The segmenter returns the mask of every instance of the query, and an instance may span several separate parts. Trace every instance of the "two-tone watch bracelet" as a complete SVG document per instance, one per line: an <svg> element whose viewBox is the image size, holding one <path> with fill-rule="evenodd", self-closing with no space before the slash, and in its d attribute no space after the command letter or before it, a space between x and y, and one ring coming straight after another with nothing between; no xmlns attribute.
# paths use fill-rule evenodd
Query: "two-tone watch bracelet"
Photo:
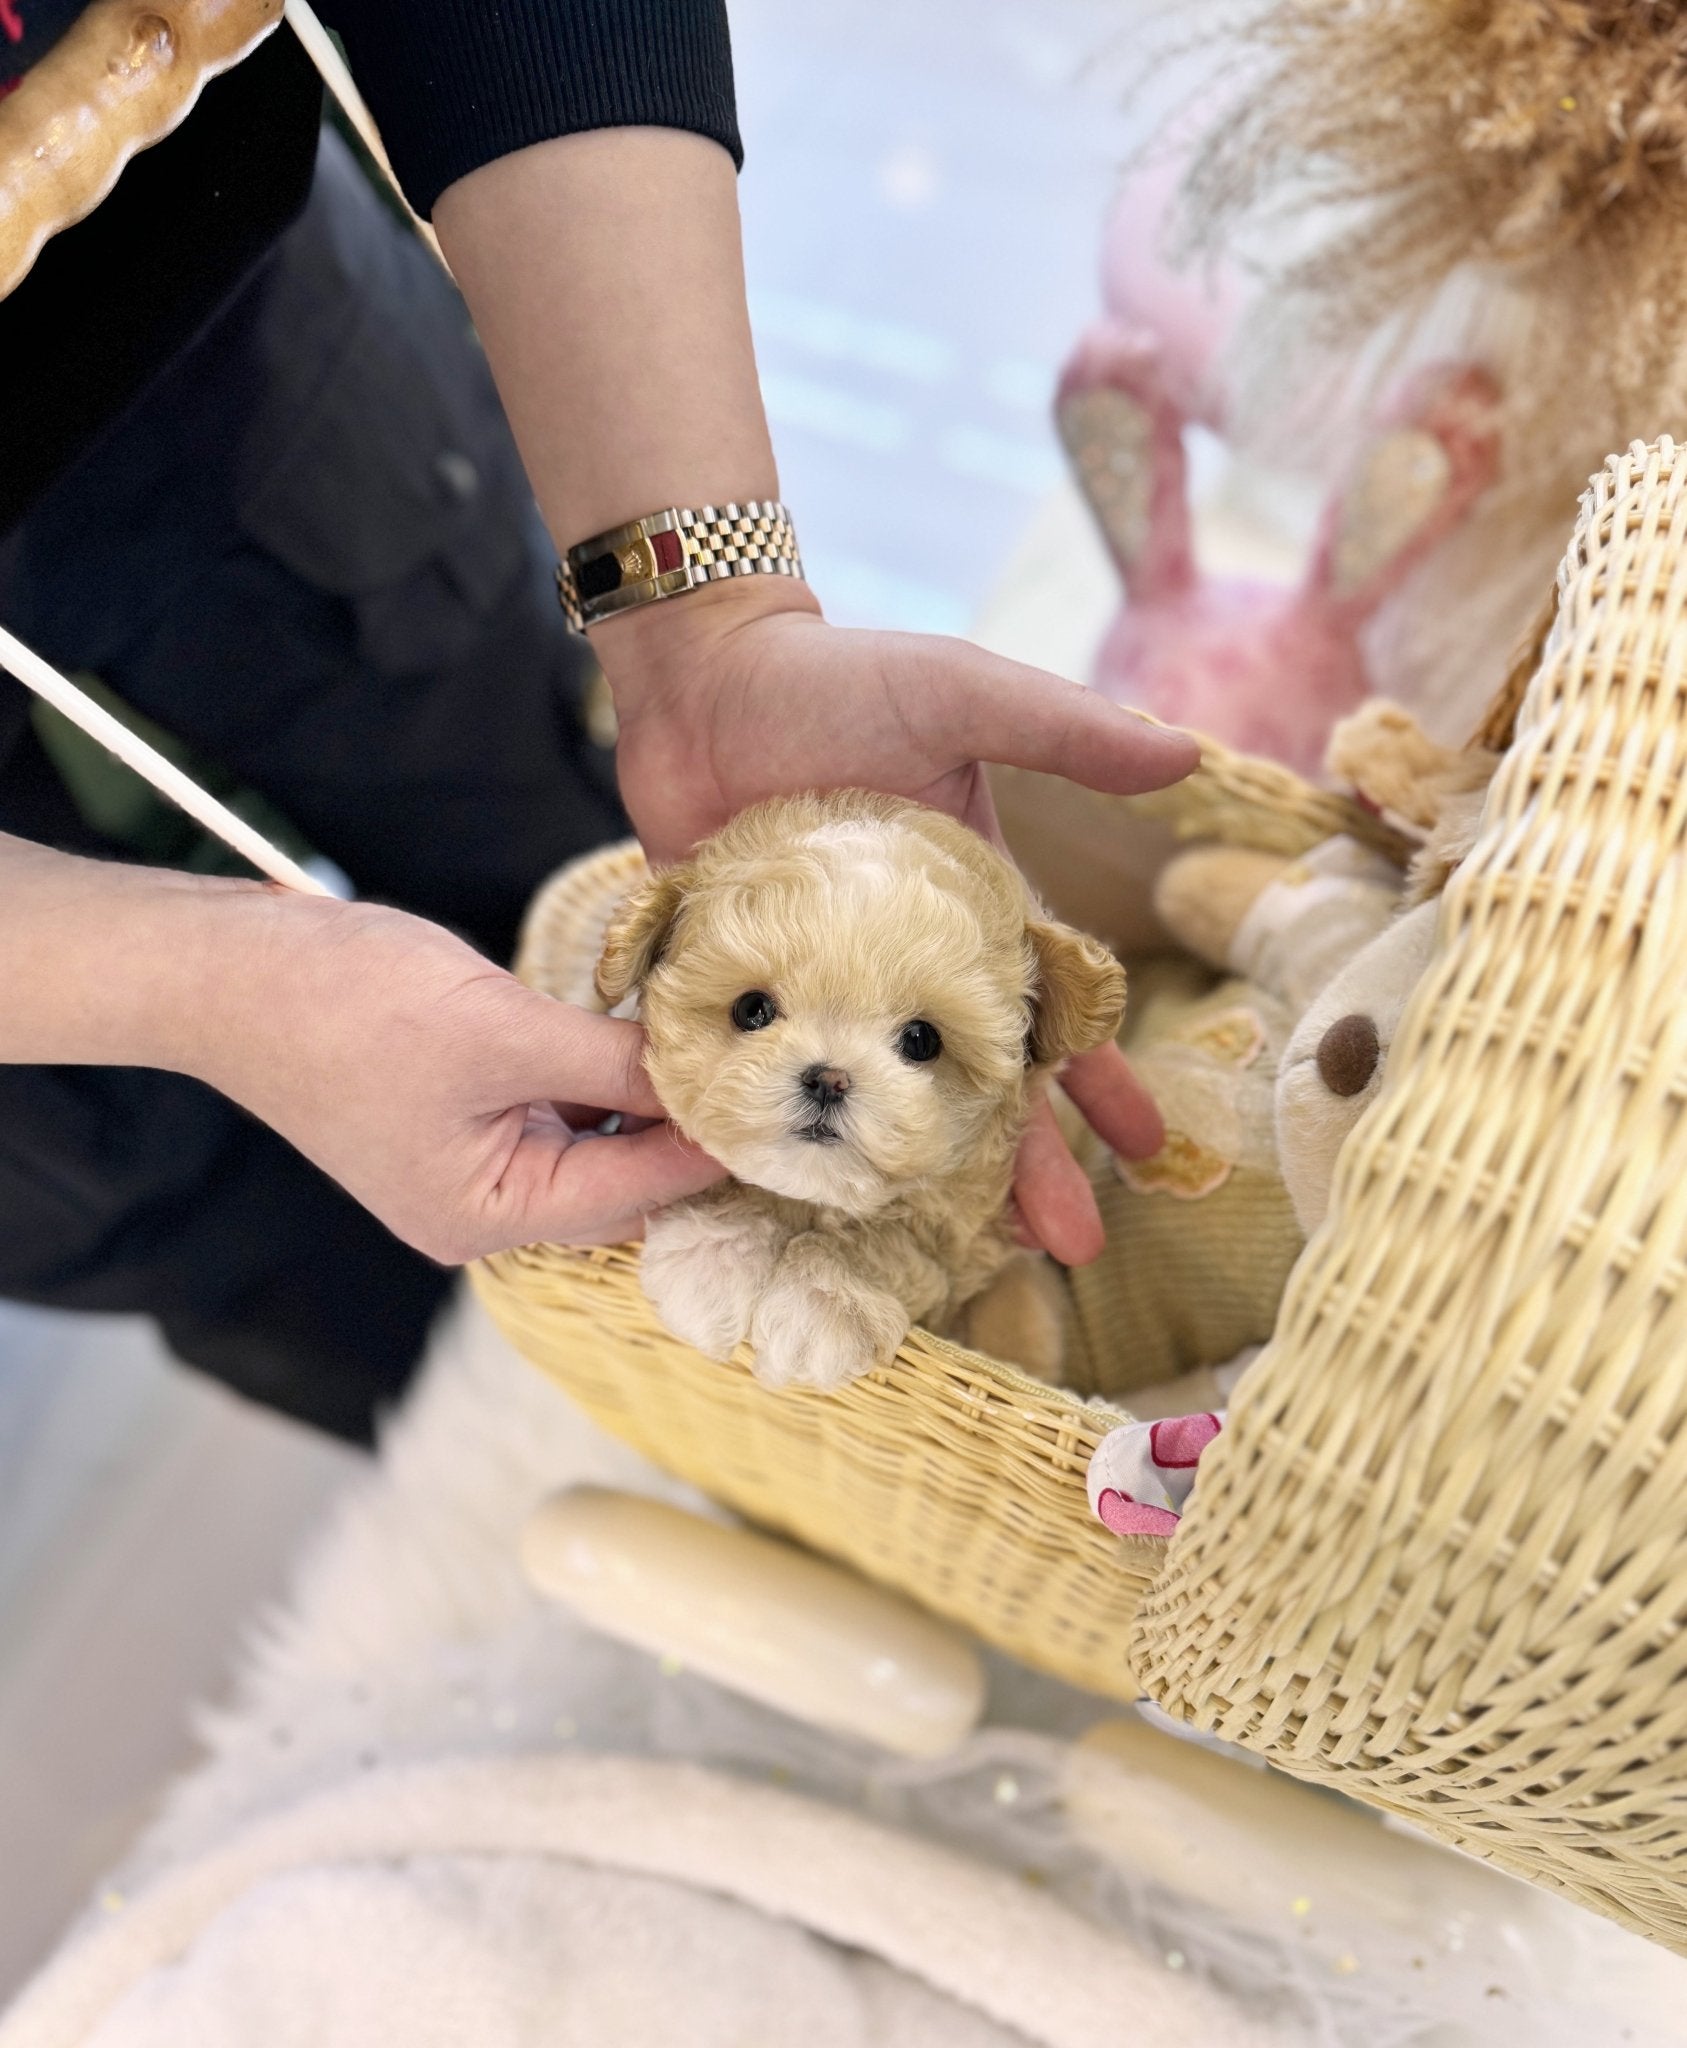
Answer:
<svg viewBox="0 0 1687 2048"><path fill-rule="evenodd" d="M571 546L557 571L559 596L570 625L577 631L637 606L671 597L709 582L757 574L802 577L803 571L791 522L782 503L752 501L744 505L660 510Z"/></svg>

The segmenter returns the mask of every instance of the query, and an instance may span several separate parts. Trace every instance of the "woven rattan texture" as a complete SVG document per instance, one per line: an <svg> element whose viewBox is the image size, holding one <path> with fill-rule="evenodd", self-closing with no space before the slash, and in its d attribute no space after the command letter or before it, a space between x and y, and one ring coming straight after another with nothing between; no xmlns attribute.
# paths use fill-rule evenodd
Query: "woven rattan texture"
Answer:
<svg viewBox="0 0 1687 2048"><path fill-rule="evenodd" d="M1090 1451L1119 1415L917 1331L889 1370L832 1395L762 1390L742 1362L722 1367L671 1338L654 1318L638 1284L636 1253L539 1246L489 1261L475 1273L480 1295L514 1344L607 1428L661 1465L749 1517L849 1563L964 1624L986 1641L1089 1690L1126 1699L1139 1694L1125 1657L1132 1614L1165 1549L1162 1540L1116 1540L1090 1516L1083 1482ZM1343 829L1395 844L1367 813L1279 768L1213 744L1188 782L1143 803L1180 833L1296 853ZM612 848L559 874L534 901L516 965L524 980L564 1000L592 1003L591 970L612 908L645 871L636 845Z"/></svg>
<svg viewBox="0 0 1687 2048"><path fill-rule="evenodd" d="M607 927L618 904L649 873L643 853L635 840L610 847L557 873L540 892L527 912L514 970L524 983L560 1000L599 1009L593 972Z"/></svg>
<svg viewBox="0 0 1687 2048"><path fill-rule="evenodd" d="M746 1516L894 1586L999 1647L1087 1689L1125 1699L1138 1695L1124 1660L1130 1617L1163 1547L1147 1541L1121 1547L1088 1513L1083 1474L1096 1443L1118 1416L1022 1378L1008 1369L916 1331L891 1366L836 1393L763 1390L743 1363L715 1364L667 1336L644 1303L632 1249L574 1253L538 1247L489 1261L475 1273L479 1294L514 1345L558 1382L596 1421L652 1460Z"/></svg>
<svg viewBox="0 0 1687 2048"><path fill-rule="evenodd" d="M1515 735L1516 723L1529 687L1541 662L1559 608L1560 592L1555 588L1519 639L1501 687L1490 702L1471 742L1495 754L1507 750Z"/></svg>
<svg viewBox="0 0 1687 2048"><path fill-rule="evenodd" d="M1245 1382L1134 1633L1133 1660L1152 1696L1178 1717L1237 1739L1305 1777L1332 1781L1687 1952L1687 965L1687 455L1667 441L1614 458L1590 488L1560 580L1561 607L1487 806L1479 845L1448 887L1436 957L1392 1049L1384 1091L1342 1153L1330 1219L1296 1269L1272 1347Z"/></svg>
<svg viewBox="0 0 1687 2048"><path fill-rule="evenodd" d="M714 1366L665 1336L638 1291L635 1252L535 1248L488 1263L476 1283L513 1340L609 1428L721 1500L910 1593L1027 1660L1100 1692L1129 1697L1138 1680L1175 1715L1243 1742L1304 1777L1328 1780L1687 1951L1687 1001L1687 464L1667 442L1617 458L1593 484L1560 579L1560 613L1521 704L1511 678L1493 732L1517 733L1491 793L1479 846L1449 887L1436 959L1392 1051L1386 1090L1343 1153L1330 1220L1295 1271L1274 1343L1244 1384L1175 1543L1118 1546L1087 1518L1082 1467L1111 1416L917 1332L892 1367L837 1395L763 1392L742 1364ZM1179 831L1296 851L1360 815L1280 771L1215 749L1182 793L1158 802ZM532 978L579 998L583 958L638 857L618 849L540 899L525 949ZM543 975L537 956L558 946L571 964Z"/></svg>
<svg viewBox="0 0 1687 2048"><path fill-rule="evenodd" d="M1346 833L1404 865L1414 848L1399 833L1347 796L1315 786L1280 764L1233 751L1214 739L1202 738L1202 762L1192 776L1169 789L1139 797L1113 799L1123 810L1169 823L1179 838L1213 840L1296 857L1331 837Z"/></svg>

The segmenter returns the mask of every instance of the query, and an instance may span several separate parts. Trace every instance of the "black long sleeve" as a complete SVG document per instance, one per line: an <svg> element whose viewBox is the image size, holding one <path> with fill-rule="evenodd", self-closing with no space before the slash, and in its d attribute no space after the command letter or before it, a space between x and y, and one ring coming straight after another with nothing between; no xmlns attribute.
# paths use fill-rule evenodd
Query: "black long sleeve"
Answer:
<svg viewBox="0 0 1687 2048"><path fill-rule="evenodd" d="M324 15L337 30L413 207L426 216L446 186L489 160L551 137L609 127L656 126L686 129L718 141L741 163L725 0L492 0L476 7L461 0L330 0Z"/></svg>
<svg viewBox="0 0 1687 2048"><path fill-rule="evenodd" d="M324 0L323 17L337 30L413 206L425 216L448 184L489 160L541 140L593 129L644 124L690 130L715 139L741 163L725 0L435 0ZM46 53L81 12L86 0L0 0L0 94Z"/></svg>
<svg viewBox="0 0 1687 2048"><path fill-rule="evenodd" d="M53 238L20 288L0 305L0 356L16 395L0 409L0 535L217 311L305 204L322 99L293 35L283 24L255 55L209 87L192 115L171 137L139 156L91 218ZM740 160L725 0L321 0L329 23L338 30L412 204L425 216L447 185L487 161L542 140L591 129L635 125L675 126L713 138ZM83 0L0 0L0 97L73 23ZM683 203L683 195L652 193L652 206Z"/></svg>

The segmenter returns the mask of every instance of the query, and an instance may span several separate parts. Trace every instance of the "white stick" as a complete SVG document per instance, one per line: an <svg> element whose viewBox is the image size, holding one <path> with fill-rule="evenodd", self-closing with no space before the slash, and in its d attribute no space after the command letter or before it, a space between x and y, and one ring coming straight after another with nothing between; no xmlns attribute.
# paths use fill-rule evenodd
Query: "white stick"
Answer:
<svg viewBox="0 0 1687 2048"><path fill-rule="evenodd" d="M306 0L285 0L284 16L330 92L376 162L417 233L449 276L449 269L434 230L411 209L393 169L371 113L333 41Z"/></svg>
<svg viewBox="0 0 1687 2048"><path fill-rule="evenodd" d="M301 893L328 897L332 891L201 787L5 629L0 626L0 665L202 826L272 880Z"/></svg>
<svg viewBox="0 0 1687 2048"><path fill-rule="evenodd" d="M192 780L4 628L0 626L0 665L202 826L272 880L302 893L327 896L333 892ZM284 0L284 15L329 90L364 143L420 237L448 276L450 272L433 229L412 211L396 177L374 121L341 56L306 0Z"/></svg>

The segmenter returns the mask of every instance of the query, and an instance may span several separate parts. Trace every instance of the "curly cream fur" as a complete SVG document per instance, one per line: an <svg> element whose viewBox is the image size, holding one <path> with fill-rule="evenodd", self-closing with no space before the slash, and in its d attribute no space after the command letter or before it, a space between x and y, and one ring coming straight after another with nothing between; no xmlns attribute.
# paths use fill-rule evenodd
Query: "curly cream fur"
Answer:
<svg viewBox="0 0 1687 2048"><path fill-rule="evenodd" d="M645 1291L670 1329L712 1355L724 1356L748 1336L764 1380L834 1386L888 1360L914 1320L944 1327L1014 1255L1006 1216L1015 1150L1038 1088L1059 1061L1111 1039L1123 1014L1124 973L1101 945L1042 916L1012 864L953 819L901 799L848 792L777 800L748 810L678 867L655 877L632 896L608 932L597 978L606 1002L639 990L652 1082L678 1126L734 1172L735 1181L651 1219L644 1257ZM849 1089L817 1139L800 1077L813 1066L845 1072ZM937 1027L943 1046L936 1060L912 1064L897 1049L904 1025L919 1018ZM753 989L772 996L779 1015L766 1030L735 1029L732 1004Z"/></svg>

